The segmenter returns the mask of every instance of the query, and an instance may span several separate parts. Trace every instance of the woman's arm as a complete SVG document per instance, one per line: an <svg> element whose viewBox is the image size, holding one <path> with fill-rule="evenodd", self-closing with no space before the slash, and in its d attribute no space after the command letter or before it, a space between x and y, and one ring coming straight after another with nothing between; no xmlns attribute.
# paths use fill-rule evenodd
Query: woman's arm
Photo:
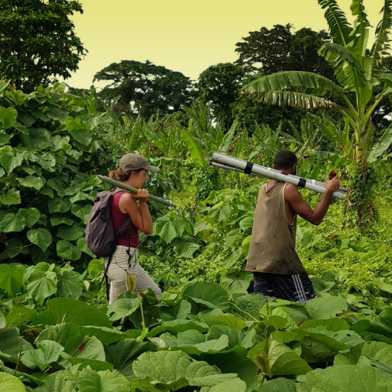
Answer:
<svg viewBox="0 0 392 392"><path fill-rule="evenodd" d="M145 190L139 190L135 196L129 193L125 193L120 197L119 204L120 211L128 214L132 222L136 228L146 234L152 234L153 228L152 218L149 210L148 203L148 192Z"/></svg>

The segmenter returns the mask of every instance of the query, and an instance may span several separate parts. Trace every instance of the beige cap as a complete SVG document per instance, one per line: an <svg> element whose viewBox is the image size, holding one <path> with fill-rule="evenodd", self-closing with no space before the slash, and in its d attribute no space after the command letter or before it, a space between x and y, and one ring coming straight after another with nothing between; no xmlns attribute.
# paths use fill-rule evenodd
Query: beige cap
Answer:
<svg viewBox="0 0 392 392"><path fill-rule="evenodd" d="M132 153L128 153L126 154L120 158L119 163L119 168L121 168L123 172L127 172L134 171L142 169L144 169L154 173L159 171L159 168L155 166L150 165L147 159L142 156L138 154Z"/></svg>

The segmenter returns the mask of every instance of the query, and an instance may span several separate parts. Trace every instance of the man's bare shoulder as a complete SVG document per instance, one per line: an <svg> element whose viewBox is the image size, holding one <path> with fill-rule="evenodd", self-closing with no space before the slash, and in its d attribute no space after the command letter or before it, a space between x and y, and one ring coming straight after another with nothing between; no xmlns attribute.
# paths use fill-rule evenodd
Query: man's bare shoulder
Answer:
<svg viewBox="0 0 392 392"><path fill-rule="evenodd" d="M297 186L293 184L287 183L285 187L284 192L285 200L289 201L291 200L300 198L301 196L300 191L299 193L298 188Z"/></svg>

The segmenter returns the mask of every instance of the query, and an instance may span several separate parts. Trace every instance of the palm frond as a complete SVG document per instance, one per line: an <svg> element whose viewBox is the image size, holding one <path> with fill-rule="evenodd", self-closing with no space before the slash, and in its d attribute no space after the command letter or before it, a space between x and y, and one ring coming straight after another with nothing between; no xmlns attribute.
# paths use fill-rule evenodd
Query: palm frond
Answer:
<svg viewBox="0 0 392 392"><path fill-rule="evenodd" d="M355 25L370 26L370 25L365 9L363 2L363 0L352 0L351 9L353 16L356 18L354 23Z"/></svg>
<svg viewBox="0 0 392 392"><path fill-rule="evenodd" d="M390 36L392 25L392 0L385 0L384 5L380 13L382 13L382 17L377 25L375 33L376 37L371 52L372 56L375 60L377 65L379 65L382 59L390 54L391 47L390 42Z"/></svg>
<svg viewBox="0 0 392 392"><path fill-rule="evenodd" d="M337 104L331 100L318 96L299 92L295 92L284 90L274 91L267 92L260 96L260 101L266 104L281 106L281 107L286 106L308 110L323 108L326 109L337 108Z"/></svg>
<svg viewBox="0 0 392 392"><path fill-rule="evenodd" d="M338 85L325 77L315 73L303 71L283 71L257 78L244 86L243 91L253 94L260 95L264 95L265 93L286 90L301 92L305 91L307 92L312 91L316 95L320 97L331 97L338 98L344 95L344 90Z"/></svg>
<svg viewBox="0 0 392 392"><path fill-rule="evenodd" d="M352 0L351 10L353 15L355 19L354 23L354 27L350 35L349 42L348 46L352 52L356 54L359 58L366 54L369 32L370 24L364 7L363 0Z"/></svg>
<svg viewBox="0 0 392 392"><path fill-rule="evenodd" d="M325 17L329 26L330 32L333 38L334 42L338 43L342 45L346 45L349 40L349 36L352 28L345 15L341 8L338 5L336 0L318 0L319 3L322 9L325 10Z"/></svg>
<svg viewBox="0 0 392 392"><path fill-rule="evenodd" d="M357 59L350 51L350 50L340 45L333 43L326 43L320 48L319 53L331 66L334 70L335 75L339 83L346 89L351 91L357 87L366 85L367 81L365 76L365 72L361 64Z"/></svg>
<svg viewBox="0 0 392 392"><path fill-rule="evenodd" d="M384 85L384 86L388 87L392 87L392 73L379 73L377 76L377 80L381 81Z"/></svg>

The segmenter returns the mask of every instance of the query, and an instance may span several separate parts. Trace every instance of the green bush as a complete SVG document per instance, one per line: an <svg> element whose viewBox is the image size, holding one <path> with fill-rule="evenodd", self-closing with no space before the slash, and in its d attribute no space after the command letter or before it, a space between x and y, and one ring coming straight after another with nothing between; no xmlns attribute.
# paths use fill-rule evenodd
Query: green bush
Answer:
<svg viewBox="0 0 392 392"><path fill-rule="evenodd" d="M71 261L79 260L89 253L84 242L84 226L99 182L92 174L109 165L111 159L95 129L96 117L94 102L64 93L64 86L58 85L50 89L40 88L30 94L25 94L10 87L3 83L0 89L0 231L2 238L0 250L0 260L35 261L49 259Z"/></svg>

